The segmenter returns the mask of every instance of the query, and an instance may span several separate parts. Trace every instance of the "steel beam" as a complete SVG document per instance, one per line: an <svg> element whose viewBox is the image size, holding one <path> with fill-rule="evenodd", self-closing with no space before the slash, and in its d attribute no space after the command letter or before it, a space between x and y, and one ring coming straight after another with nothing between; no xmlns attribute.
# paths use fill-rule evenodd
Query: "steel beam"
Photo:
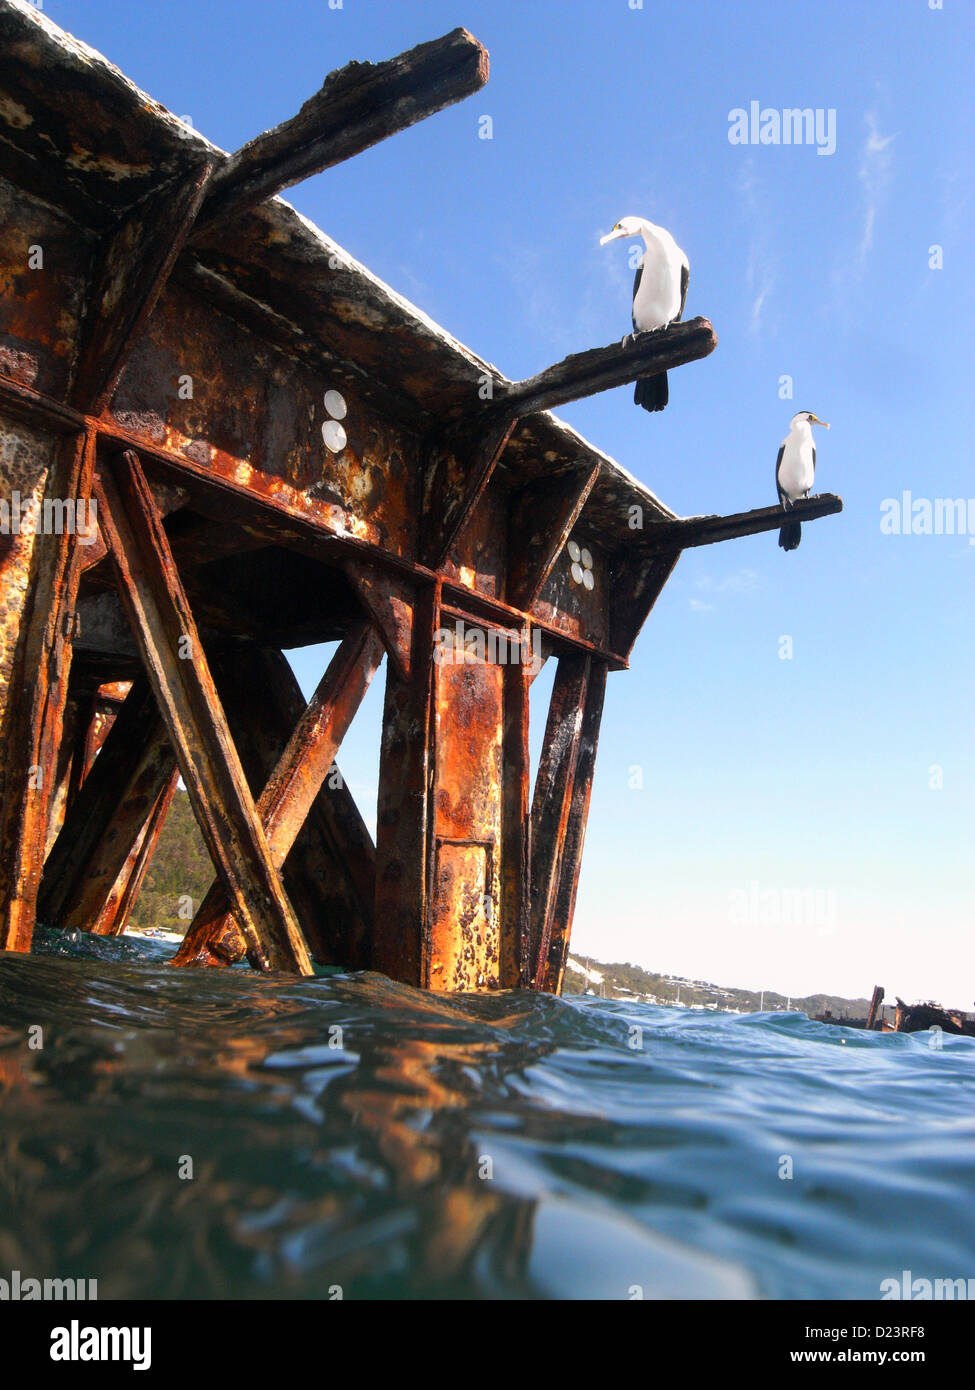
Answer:
<svg viewBox="0 0 975 1390"><path fill-rule="evenodd" d="M404 681L391 662L387 668L377 812L374 968L402 982L421 986L425 954L430 844L430 807L432 684L434 633L440 624L441 584L437 582L418 588L414 604L410 681Z"/></svg>
<svg viewBox="0 0 975 1390"><path fill-rule="evenodd" d="M561 994L572 927L593 778L607 674L606 663L592 661L588 679L569 805L569 814L558 872L558 883L553 908L547 930L548 950L540 962L535 988Z"/></svg>
<svg viewBox="0 0 975 1390"><path fill-rule="evenodd" d="M541 757L535 784L531 817L531 917L530 954L533 975L532 986L538 990L546 987L549 955L560 875L569 824L581 732L592 663L591 657L572 654L560 658L552 691Z"/></svg>
<svg viewBox="0 0 975 1390"><path fill-rule="evenodd" d="M174 765L133 845L106 903L90 929L93 934L118 936L124 933L170 809L179 779L178 769Z"/></svg>
<svg viewBox="0 0 975 1390"><path fill-rule="evenodd" d="M202 233L312 175L346 160L373 145L479 90L489 78L489 57L483 46L461 27L442 37L422 44L394 58L378 64L353 62L329 75L318 93L306 101L296 116L255 138L232 155L218 172L198 222Z"/></svg>
<svg viewBox="0 0 975 1390"><path fill-rule="evenodd" d="M369 623L362 622L342 641L259 797L256 808L267 838L271 859L276 869L282 869L334 763L335 755L383 657L383 643ZM243 939L235 940L235 924L221 883L212 884L173 963L178 964L214 963L243 956Z"/></svg>
<svg viewBox="0 0 975 1390"><path fill-rule="evenodd" d="M23 549L27 586L7 688L8 707L0 782L0 949L30 951L50 816L51 799L56 789L57 764L71 663L75 608L80 571L78 539L65 528L61 534L34 534L29 549ZM91 432L63 440L55 446L54 461L38 494L45 499L89 499L96 444Z"/></svg>
<svg viewBox="0 0 975 1390"><path fill-rule="evenodd" d="M119 589L207 847L224 884L252 964L264 970L279 969L311 975L311 960L276 870L210 675L200 638L180 581L156 505L137 456L129 451L104 469L97 485L101 528L117 573Z"/></svg>

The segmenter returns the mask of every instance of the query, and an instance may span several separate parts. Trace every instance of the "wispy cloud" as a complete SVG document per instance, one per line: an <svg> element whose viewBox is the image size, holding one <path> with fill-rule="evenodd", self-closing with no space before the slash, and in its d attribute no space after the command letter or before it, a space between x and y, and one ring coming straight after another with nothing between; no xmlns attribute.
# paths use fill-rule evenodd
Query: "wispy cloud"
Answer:
<svg viewBox="0 0 975 1390"><path fill-rule="evenodd" d="M758 572L749 568L741 568L719 579L715 579L708 575L702 575L695 580L695 588L712 593L726 593L743 594L756 592L760 587L760 577Z"/></svg>
<svg viewBox="0 0 975 1390"><path fill-rule="evenodd" d="M877 217L886 199L892 178L893 164L892 144L896 135L882 135L879 129L877 116L874 111L868 111L865 116L867 135L862 149L858 176L863 193L863 217L858 252L861 271L874 244Z"/></svg>
<svg viewBox="0 0 975 1390"><path fill-rule="evenodd" d="M737 190L741 206L749 228L749 245L746 269L746 289L749 299L749 331L754 335L760 331L766 304L776 282L777 265L773 250L770 229L770 213L768 203L755 171L754 159L749 158L743 165L738 176Z"/></svg>
<svg viewBox="0 0 975 1390"><path fill-rule="evenodd" d="M701 613L715 610L715 605L692 597L689 601L689 606L692 611Z"/></svg>

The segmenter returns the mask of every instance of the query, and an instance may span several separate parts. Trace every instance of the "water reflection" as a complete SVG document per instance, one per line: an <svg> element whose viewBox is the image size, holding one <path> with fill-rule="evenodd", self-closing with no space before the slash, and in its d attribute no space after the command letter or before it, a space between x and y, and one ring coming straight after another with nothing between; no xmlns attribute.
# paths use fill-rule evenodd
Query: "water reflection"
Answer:
<svg viewBox="0 0 975 1390"><path fill-rule="evenodd" d="M970 1098L961 1095L968 1064L948 1041L939 1057L908 1037L849 1039L795 1016L780 1024L643 1009L646 1048L628 1047L633 1011L611 1001L570 1002L518 993L462 999L425 995L374 975L277 982L242 972L179 972L167 967L163 950L89 938L33 957L0 956L0 1267L42 1277L98 1278L100 1297L573 1297L875 1296L879 1265L922 1269L937 1253L944 1271L972 1233L964 1187L970 1180ZM800 1181L779 1182L777 1160L784 1148L796 1154ZM899 1120L910 1123L913 1149L891 1142ZM950 1097L934 1083L935 1069L955 1082ZM43 1048L28 1047L29 1028L43 1028ZM919 1214L913 1228L898 1216L898 1204Z"/></svg>

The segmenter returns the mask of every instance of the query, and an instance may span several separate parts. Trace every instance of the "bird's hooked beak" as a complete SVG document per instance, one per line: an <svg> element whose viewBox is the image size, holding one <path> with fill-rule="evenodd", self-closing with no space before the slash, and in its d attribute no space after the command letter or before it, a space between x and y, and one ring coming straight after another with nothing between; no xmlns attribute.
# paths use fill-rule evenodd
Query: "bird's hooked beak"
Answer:
<svg viewBox="0 0 975 1390"><path fill-rule="evenodd" d="M625 230L618 222L610 233L600 238L599 244L602 246L615 239L618 239L627 235Z"/></svg>
<svg viewBox="0 0 975 1390"><path fill-rule="evenodd" d="M809 423L819 425L829 430L830 426L829 423L823 421L814 414L810 412L809 417Z"/></svg>

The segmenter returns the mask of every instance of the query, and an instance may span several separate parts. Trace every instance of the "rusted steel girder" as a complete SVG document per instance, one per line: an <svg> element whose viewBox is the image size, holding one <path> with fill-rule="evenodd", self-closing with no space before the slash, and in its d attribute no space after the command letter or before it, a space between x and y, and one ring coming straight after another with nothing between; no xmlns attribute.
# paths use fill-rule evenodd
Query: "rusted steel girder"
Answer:
<svg viewBox="0 0 975 1390"><path fill-rule="evenodd" d="M0 581L6 588L4 605L7 619L19 589L25 598L4 656L2 759L0 778L0 949L29 951L32 939L52 798L56 789L58 756L71 660L71 643L80 570L77 536L65 528L61 533L19 535L7 554L0 553ZM25 482L25 496L38 499L89 498L95 451L94 434L88 432L53 443L51 465L45 468L39 454ZM19 585L10 571L15 563L19 570Z"/></svg>
<svg viewBox="0 0 975 1390"><path fill-rule="evenodd" d="M101 528L117 573L119 589L201 830L247 944L248 959L261 970L282 969L305 975L313 973L309 955L276 870L215 690L202 647L151 492L136 455L130 451L107 467L96 484Z"/></svg>
<svg viewBox="0 0 975 1390"><path fill-rule="evenodd" d="M588 676L569 804L569 810L558 871L558 881L554 902L543 936L548 933L548 949L539 964L536 988L561 994L574 914L591 793L607 674L607 664L592 659Z"/></svg>
<svg viewBox="0 0 975 1390"><path fill-rule="evenodd" d="M70 810L45 865L37 915L48 925L89 930L100 919L149 817L175 766L172 750L148 682L142 677L134 684Z"/></svg>
<svg viewBox="0 0 975 1390"><path fill-rule="evenodd" d="M249 142L226 161L217 174L199 218L200 228L206 230L314 174L350 158L391 135L478 91L489 78L488 51L465 29L458 28L442 37L422 44L394 58L378 64L354 62L328 75L320 91L306 101L296 116Z"/></svg>
<svg viewBox="0 0 975 1390"><path fill-rule="evenodd" d="M437 581L417 588L414 602L411 641L411 679L405 680L392 662L387 665L377 808L375 919L383 927L376 935L373 956L374 968L404 982L419 986L424 984L430 838L429 813L433 654L435 632L440 623L441 583Z"/></svg>
<svg viewBox="0 0 975 1390"><path fill-rule="evenodd" d="M170 776L160 791L149 816L142 827L104 906L90 927L92 934L118 936L123 934L152 858L172 803L179 779L178 769L173 766Z"/></svg>
<svg viewBox="0 0 975 1390"><path fill-rule="evenodd" d="M590 656L572 654L560 657L552 690L542 752L536 779L531 816L531 924L530 947L533 988L544 989L548 974L548 962L553 920L570 814L583 715L592 663Z"/></svg>
<svg viewBox="0 0 975 1390"><path fill-rule="evenodd" d="M375 846L350 790L336 764L323 785L285 863L284 874L289 896L307 933L314 956L324 964L340 964L355 969L371 969L375 894ZM254 648L251 663L228 657L216 667L237 745L246 756L245 768L255 796L260 794L306 712L307 703L284 653L268 648ZM231 688L244 694L242 703L231 699Z"/></svg>
<svg viewBox="0 0 975 1390"><path fill-rule="evenodd" d="M530 940L531 850L529 716L529 692L533 674L532 666L521 663L504 668L502 748L503 781L502 786L501 898L500 905L500 985L506 988L529 987L531 982Z"/></svg>
<svg viewBox="0 0 975 1390"><path fill-rule="evenodd" d="M383 644L370 624L363 622L350 632L336 652L255 806L266 834L271 860L277 870L282 868L334 762L335 755L383 657ZM243 958L245 943L229 909L223 887L218 880L211 886L173 963L179 964L218 964Z"/></svg>

